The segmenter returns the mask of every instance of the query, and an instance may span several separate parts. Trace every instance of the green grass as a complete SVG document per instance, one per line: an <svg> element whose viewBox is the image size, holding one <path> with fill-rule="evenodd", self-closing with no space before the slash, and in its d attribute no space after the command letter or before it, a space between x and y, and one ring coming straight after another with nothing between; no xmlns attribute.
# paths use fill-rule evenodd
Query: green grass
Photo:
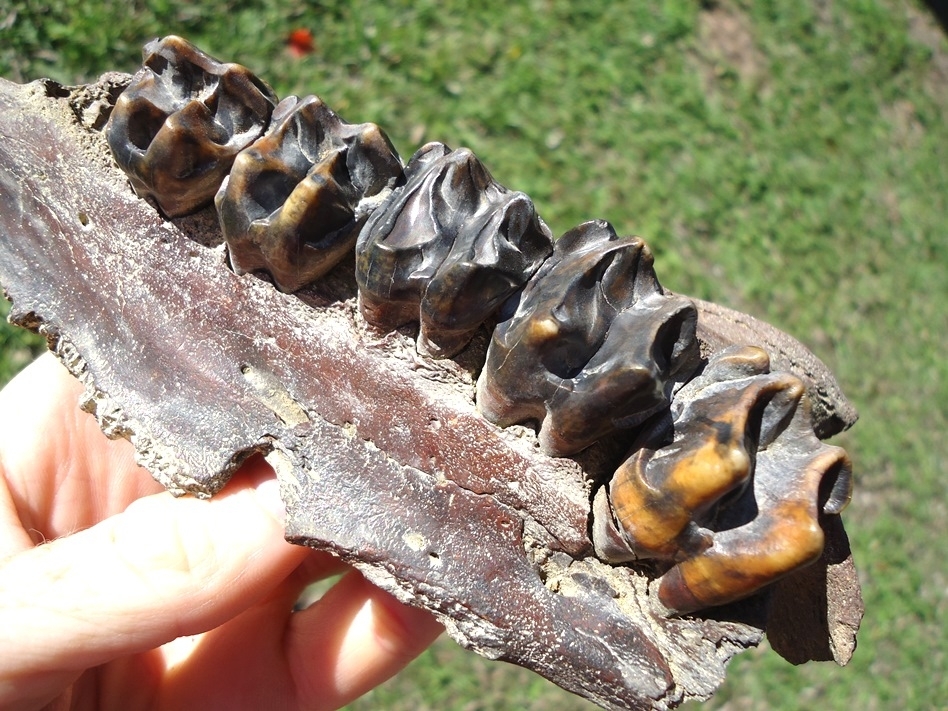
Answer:
<svg viewBox="0 0 948 711"><path fill-rule="evenodd" d="M222 59L241 61L271 83L279 93L318 93L348 121L375 121L384 127L406 159L423 140L473 148L503 184L528 193L557 234L592 216L611 220L620 232L643 235L656 254L659 277L673 290L715 300L757 314L801 338L835 370L863 420L840 439L857 463L857 494L845 517L863 583L867 612L854 661L846 669L820 663L793 668L767 649L744 654L733 663L728 681L707 709L948 709L948 568L944 553L948 524L944 468L948 409L948 126L948 43L920 5L895 1L837 0L833 3L545 2L334 2L136 2L60 0L15 0L11 10L0 9L0 75L20 81L47 75L69 83L87 80L108 69L134 70L144 40L161 34L180 33ZM442 642L391 683L352 707L401 709L586 708L584 704L528 673L481 660ZM297 60L284 51L284 37L294 27L309 27L316 36L317 52ZM2 375L24 362L23 342L3 332Z"/></svg>
<svg viewBox="0 0 948 711"><path fill-rule="evenodd" d="M21 369L46 349L46 339L25 330L10 326L5 320L10 308L10 303L4 299L0 299L0 383L6 383Z"/></svg>

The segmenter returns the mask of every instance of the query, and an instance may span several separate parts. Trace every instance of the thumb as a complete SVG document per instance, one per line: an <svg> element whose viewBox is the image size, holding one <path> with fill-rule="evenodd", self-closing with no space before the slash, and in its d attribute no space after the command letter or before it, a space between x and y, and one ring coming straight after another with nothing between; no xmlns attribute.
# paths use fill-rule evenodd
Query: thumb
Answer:
<svg viewBox="0 0 948 711"><path fill-rule="evenodd" d="M287 577L302 561L308 552L283 540L282 505L272 470L261 460L255 460L220 496L208 501L157 494L137 500L124 511L85 530L19 553L0 563L0 705L60 691L82 671L118 657L149 650L178 637L206 631L241 613Z"/></svg>

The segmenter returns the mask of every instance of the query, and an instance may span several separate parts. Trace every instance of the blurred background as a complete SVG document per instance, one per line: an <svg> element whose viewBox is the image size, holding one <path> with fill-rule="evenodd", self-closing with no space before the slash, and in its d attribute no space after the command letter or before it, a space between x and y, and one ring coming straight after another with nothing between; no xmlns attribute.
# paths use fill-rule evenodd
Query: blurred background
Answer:
<svg viewBox="0 0 948 711"><path fill-rule="evenodd" d="M589 218L606 218L622 233L639 234L652 246L663 286L755 314L798 337L828 363L863 417L853 430L835 439L856 461L856 493L844 519L853 545L867 609L854 659L846 669L823 663L793 667L765 647L740 655L708 709L948 709L948 504L946 500L948 361L948 41L926 5L896 0L610 2L567 0L436 2L172 0L3 0L0 4L0 76L19 82L48 76L70 85L90 81L106 70L135 71L145 40L179 33L221 60L249 66L281 95L317 93L348 122L374 121L386 130L405 160L429 139L472 148L503 185L528 193L556 235ZM516 667L484 661L444 638L400 676L350 707L356 709L589 709L593 706ZM0 378L5 381L44 347L36 338L5 325L0 328Z"/></svg>

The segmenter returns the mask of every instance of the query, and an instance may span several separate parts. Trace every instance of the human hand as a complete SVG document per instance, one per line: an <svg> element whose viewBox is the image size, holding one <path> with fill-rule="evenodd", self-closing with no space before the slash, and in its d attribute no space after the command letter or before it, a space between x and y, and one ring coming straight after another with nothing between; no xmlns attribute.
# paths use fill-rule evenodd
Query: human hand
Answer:
<svg viewBox="0 0 948 711"><path fill-rule="evenodd" d="M281 504L272 470L260 457L248 461L220 494L207 502L189 497L175 499L134 463L131 444L104 438L94 418L80 411L76 404L83 387L50 355L37 360L0 392L0 709L35 709L54 702L52 708L127 709L323 709L340 707L397 672L436 638L441 628L428 613L402 605L350 570L316 603L304 611L291 612L305 586L348 569L334 557L284 542Z"/></svg>

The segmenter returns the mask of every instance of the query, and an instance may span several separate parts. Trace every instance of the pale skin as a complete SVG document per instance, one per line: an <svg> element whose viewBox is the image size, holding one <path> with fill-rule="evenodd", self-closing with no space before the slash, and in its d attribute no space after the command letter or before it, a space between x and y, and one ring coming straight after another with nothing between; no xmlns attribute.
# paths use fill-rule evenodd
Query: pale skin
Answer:
<svg viewBox="0 0 948 711"><path fill-rule="evenodd" d="M272 469L260 458L249 461L219 495L208 501L172 497L134 462L131 444L104 438L94 418L76 407L82 386L51 356L42 356L0 392L0 707L7 710L52 709L333 709L345 704L392 676L433 641L442 629L428 613L401 604L329 555L288 544L283 540L282 507ZM291 611L301 592L311 582L342 573L342 578L316 603L302 612Z"/></svg>

